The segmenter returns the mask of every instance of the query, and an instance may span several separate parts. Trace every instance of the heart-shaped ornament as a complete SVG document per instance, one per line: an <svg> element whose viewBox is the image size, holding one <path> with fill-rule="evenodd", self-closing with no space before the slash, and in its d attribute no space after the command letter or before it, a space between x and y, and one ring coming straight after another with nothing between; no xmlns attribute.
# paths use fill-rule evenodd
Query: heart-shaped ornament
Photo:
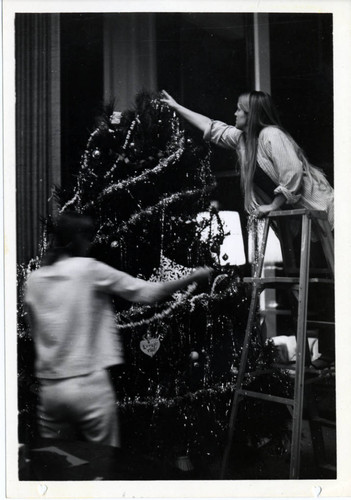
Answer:
<svg viewBox="0 0 351 500"><path fill-rule="evenodd" d="M141 341L140 344L141 351L145 354L151 357L155 355L158 350L160 346L160 340L157 338L148 338Z"/></svg>

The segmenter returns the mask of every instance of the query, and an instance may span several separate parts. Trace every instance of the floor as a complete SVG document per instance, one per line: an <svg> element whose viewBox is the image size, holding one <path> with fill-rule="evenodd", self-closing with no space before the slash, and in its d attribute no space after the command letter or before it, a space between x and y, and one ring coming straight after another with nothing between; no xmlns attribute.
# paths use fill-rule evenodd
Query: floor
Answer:
<svg viewBox="0 0 351 500"><path fill-rule="evenodd" d="M22 447L20 453L20 480L174 480L216 480L221 479L221 457L189 459L189 457L181 457L173 464L155 460L149 457L123 450L80 442L66 442L50 440L41 440L29 447ZM289 479L290 456L289 452L277 455L275 450L269 442L257 450L252 448L240 446L234 447L224 479L245 480ZM323 470L317 467L314 456L308 422L304 419L302 428L300 479L335 479L335 471ZM326 455L331 461L335 460L335 429L324 432Z"/></svg>
<svg viewBox="0 0 351 500"><path fill-rule="evenodd" d="M216 480L221 479L244 480L289 479L290 459L290 432L288 432L286 442L279 450L268 440L259 448L234 442L225 475L222 474L222 466L223 456L221 452L208 456L205 452L202 456L179 457L174 453L169 455L177 458L169 460L165 457L161 460L127 448L117 449L85 442L68 442L48 440L37 440L30 445L20 446L19 461L20 480L93 480L98 479L121 480ZM319 437L313 441L318 444L324 443L325 455L325 462L334 465L334 469L326 469L317 466L309 423L305 406L301 437L300 479L336 479L336 427L321 427L323 440ZM335 380L329 379L317 386L315 394L320 417L331 421L335 419ZM321 457L320 447L317 456Z"/></svg>

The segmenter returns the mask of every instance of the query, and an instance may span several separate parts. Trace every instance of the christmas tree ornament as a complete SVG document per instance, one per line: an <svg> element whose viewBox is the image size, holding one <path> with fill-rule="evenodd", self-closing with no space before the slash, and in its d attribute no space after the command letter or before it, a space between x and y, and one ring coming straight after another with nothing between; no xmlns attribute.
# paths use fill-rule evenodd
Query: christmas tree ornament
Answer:
<svg viewBox="0 0 351 500"><path fill-rule="evenodd" d="M117 111L114 111L110 117L110 120L111 124L115 125L119 125L121 121L122 115L122 113Z"/></svg>
<svg viewBox="0 0 351 500"><path fill-rule="evenodd" d="M92 157L95 159L99 159L101 156L101 152L97 147L92 153Z"/></svg>
<svg viewBox="0 0 351 500"><path fill-rule="evenodd" d="M157 337L152 337L151 335L147 335L146 338L141 341L140 342L140 348L143 353L150 357L152 357L156 354L160 347L160 339Z"/></svg>

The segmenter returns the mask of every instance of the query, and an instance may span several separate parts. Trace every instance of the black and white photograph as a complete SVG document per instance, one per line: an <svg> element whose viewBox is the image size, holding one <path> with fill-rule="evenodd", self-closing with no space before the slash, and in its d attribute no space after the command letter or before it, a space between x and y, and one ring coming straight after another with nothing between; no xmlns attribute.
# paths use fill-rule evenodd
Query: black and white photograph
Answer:
<svg viewBox="0 0 351 500"><path fill-rule="evenodd" d="M348 424L351 344L348 329L350 266L349 207L343 197L350 191L349 106L351 6L347 1L325 2L246 2L160 4L109 2L35 2L3 0L3 115L5 386L5 458L7 495L11 498L69 498L351 497L349 454L351 434Z"/></svg>

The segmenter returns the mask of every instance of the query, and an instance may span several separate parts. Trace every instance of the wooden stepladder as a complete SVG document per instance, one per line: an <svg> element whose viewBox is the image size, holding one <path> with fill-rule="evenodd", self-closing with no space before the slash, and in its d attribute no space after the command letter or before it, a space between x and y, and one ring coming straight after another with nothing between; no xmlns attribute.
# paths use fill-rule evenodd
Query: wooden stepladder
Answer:
<svg viewBox="0 0 351 500"><path fill-rule="evenodd" d="M261 248L253 277L245 278L244 281L252 284L252 292L247 324L230 417L229 424L228 440L223 459L221 477L225 478L234 437L235 428L239 405L242 398L249 397L287 405L292 415L291 455L290 460L290 478L295 479L299 478L300 462L300 453L303 407L304 398L307 333L308 292L310 283L333 283L334 275L334 247L333 236L325 212L314 210L299 209L272 212L265 218ZM294 370L294 393L293 398L288 398L246 390L244 387L249 349L259 301L259 295L263 289L278 287L291 287L298 301L296 336L296 362ZM269 228L273 220L285 226L290 218L301 218L301 238L300 263L296 276L272 277L262 277L263 267ZM331 278L310 277L310 254L312 221L314 230L318 233Z"/></svg>

